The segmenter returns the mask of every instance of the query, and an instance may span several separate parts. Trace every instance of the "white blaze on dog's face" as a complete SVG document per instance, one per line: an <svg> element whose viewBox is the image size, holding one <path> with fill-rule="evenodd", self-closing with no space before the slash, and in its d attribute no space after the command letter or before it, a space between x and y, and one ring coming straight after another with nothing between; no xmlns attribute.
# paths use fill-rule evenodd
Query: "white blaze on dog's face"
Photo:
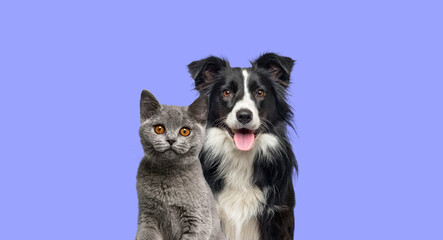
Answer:
<svg viewBox="0 0 443 240"><path fill-rule="evenodd" d="M249 151L256 145L257 139L271 130L270 123L278 121L280 115L278 112L279 107L276 107L277 84L273 80L266 78L270 75L265 71L256 71L250 68L229 68L220 71L210 86L211 90L208 119L208 126L223 129L232 139L236 149L242 151Z"/></svg>
<svg viewBox="0 0 443 240"><path fill-rule="evenodd" d="M227 126L233 131L234 135L234 140L235 144L239 150L245 151L249 151L252 147L254 142L255 137L254 133L260 126L260 121L258 112L256 104L251 95L250 90L248 87L249 74L246 69L242 69L243 85L243 97L236 102L233 108L227 117L226 122Z"/></svg>

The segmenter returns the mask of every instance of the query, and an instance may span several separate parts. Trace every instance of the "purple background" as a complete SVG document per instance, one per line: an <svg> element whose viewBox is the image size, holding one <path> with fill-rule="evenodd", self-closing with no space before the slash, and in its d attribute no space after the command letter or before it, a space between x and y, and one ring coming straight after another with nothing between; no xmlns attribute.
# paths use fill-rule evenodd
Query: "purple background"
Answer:
<svg viewBox="0 0 443 240"><path fill-rule="evenodd" d="M211 54L228 58L233 66L249 66L249 61L270 50L298 60L293 70L290 102L294 106L298 136L292 132L291 137L300 167L300 174L296 183L296 239L443 239L442 154L443 24L442 1L325 1L306 1L219 1L191 1L187 3L128 1L1 1L0 6L0 122L0 239L133 239L136 231L137 205L135 182L136 171L143 153L138 135L139 117L139 97L142 89L149 89L164 104L189 105L196 97L186 65Z"/></svg>

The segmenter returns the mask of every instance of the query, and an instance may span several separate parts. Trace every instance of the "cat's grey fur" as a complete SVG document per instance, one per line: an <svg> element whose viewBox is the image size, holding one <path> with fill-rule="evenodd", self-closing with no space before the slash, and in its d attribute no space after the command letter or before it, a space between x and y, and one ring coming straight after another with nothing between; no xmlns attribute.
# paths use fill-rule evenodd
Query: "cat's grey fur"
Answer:
<svg viewBox="0 0 443 240"><path fill-rule="evenodd" d="M145 155L140 164L137 175L137 189L139 205L138 227L136 236L136 240L185 240L192 239L199 240L210 239L218 240L225 239L221 229L220 222L216 209L214 197L207 183L204 178L198 156L204 142L208 100L206 96L201 97L196 100L188 107L161 105L149 91L143 90L140 103L141 123L139 132ZM179 134L181 127L188 127L191 131L190 135L186 137ZM162 124L166 131L162 134L157 134L154 130L154 126Z"/></svg>

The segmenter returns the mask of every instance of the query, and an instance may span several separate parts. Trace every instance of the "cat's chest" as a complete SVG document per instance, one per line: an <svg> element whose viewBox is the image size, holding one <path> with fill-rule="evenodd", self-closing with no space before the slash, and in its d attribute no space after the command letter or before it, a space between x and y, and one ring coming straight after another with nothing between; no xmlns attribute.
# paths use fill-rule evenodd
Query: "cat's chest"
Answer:
<svg viewBox="0 0 443 240"><path fill-rule="evenodd" d="M149 188L152 195L153 196L157 198L162 198L160 199L166 201L168 200L172 200L180 198L188 191L188 188L192 188L188 182L190 181L188 181L180 179L161 179L157 180L154 180L149 183L149 181L146 187Z"/></svg>
<svg viewBox="0 0 443 240"><path fill-rule="evenodd" d="M139 184L139 193L141 192L143 198L150 199L168 205L176 205L182 203L179 205L187 204L192 205L196 202L205 198L206 198L205 193L210 190L205 186L203 177L200 179L196 176L192 174L173 174L175 175L146 176Z"/></svg>

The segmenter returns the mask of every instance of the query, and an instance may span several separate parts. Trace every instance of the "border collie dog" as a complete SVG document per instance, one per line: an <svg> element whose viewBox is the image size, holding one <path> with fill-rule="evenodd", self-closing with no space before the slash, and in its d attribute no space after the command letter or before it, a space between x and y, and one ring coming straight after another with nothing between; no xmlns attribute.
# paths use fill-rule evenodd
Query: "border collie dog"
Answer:
<svg viewBox="0 0 443 240"><path fill-rule="evenodd" d="M291 126L293 113L286 99L287 91L290 81L290 75L294 62L291 58L280 56L273 53L267 53L254 60L251 68L231 68L227 60L213 56L190 63L188 67L198 91L209 96L209 109L206 140L200 156L205 178L213 191L224 230L228 240L273 240L277 239L292 240L294 231L294 215L295 197L292 180L293 169L297 170L297 164L287 136L287 126Z"/></svg>

